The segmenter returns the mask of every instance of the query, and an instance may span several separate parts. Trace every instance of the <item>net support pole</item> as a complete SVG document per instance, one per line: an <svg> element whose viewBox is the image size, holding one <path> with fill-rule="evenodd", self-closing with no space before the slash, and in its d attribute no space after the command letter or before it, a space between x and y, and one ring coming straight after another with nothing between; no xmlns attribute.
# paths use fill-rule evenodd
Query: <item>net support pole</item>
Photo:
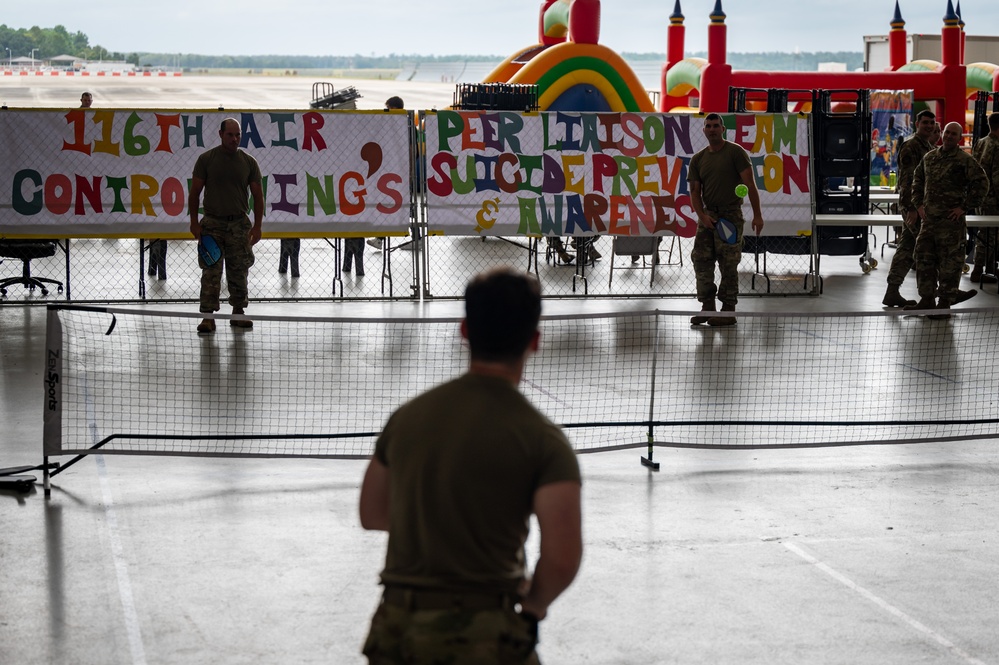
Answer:
<svg viewBox="0 0 999 665"><path fill-rule="evenodd" d="M48 466L49 455L61 453L62 439L62 386L61 381L63 366L63 332L58 308L50 305L47 309L45 365L43 375L44 386L43 409L43 456L44 464L43 479L44 493L46 497L51 497L50 477Z"/></svg>
<svg viewBox="0 0 999 665"><path fill-rule="evenodd" d="M649 393L649 407L647 437L647 457L641 457L641 465L649 468L654 471L660 471L660 464L653 461L654 423L654 409L658 353L660 345L660 323L661 317L658 312L655 316L655 331Z"/></svg>
<svg viewBox="0 0 999 665"><path fill-rule="evenodd" d="M49 460L48 456L43 456L43 486L45 498L51 498L51 481L49 469Z"/></svg>
<svg viewBox="0 0 999 665"><path fill-rule="evenodd" d="M430 278L429 229L426 182L427 174L426 151L419 149L420 141L419 137L426 135L426 114L419 114L419 136L416 132L417 127L414 122L410 122L411 131L410 135L412 180L411 191L411 210L412 240L414 244L413 261L413 281L411 288L414 300L432 297ZM416 250L423 250L423 255L418 254Z"/></svg>

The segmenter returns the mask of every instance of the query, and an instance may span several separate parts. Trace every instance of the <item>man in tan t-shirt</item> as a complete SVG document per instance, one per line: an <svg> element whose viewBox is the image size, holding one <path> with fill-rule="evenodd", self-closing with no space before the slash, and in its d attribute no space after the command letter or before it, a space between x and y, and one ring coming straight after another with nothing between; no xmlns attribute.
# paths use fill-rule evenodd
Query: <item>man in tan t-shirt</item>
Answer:
<svg viewBox="0 0 999 665"><path fill-rule="evenodd" d="M242 316L248 303L247 274L254 261L252 246L261 239L264 205L261 172L255 159L239 148L241 133L239 122L231 117L222 121L219 133L222 144L201 154L194 167L189 197L190 227L192 235L200 242L203 235L210 235L221 248L222 259L210 266L199 259L202 270L200 311L204 313L219 311L222 272L224 267L233 313ZM214 318L206 318L196 327L200 335L215 333L216 326ZM229 320L234 328L250 329L253 321L243 318ZM248 217L249 205L248 192L252 194L254 219L252 226ZM199 219L201 191L205 192L204 217Z"/></svg>
<svg viewBox="0 0 999 665"><path fill-rule="evenodd" d="M538 348L541 303L539 282L532 276L506 267L476 277L466 290L466 317L460 328L471 354L468 372L415 398L395 411L383 429L363 481L360 500L361 526L389 532L386 562L380 578L385 590L363 650L372 665L395 663L536 663L537 626L551 604L574 579L581 559L580 473L575 455L559 428L537 411L517 388L527 360ZM528 576L524 550L531 513L536 514L541 534L540 555L532 576Z"/></svg>
<svg viewBox="0 0 999 665"><path fill-rule="evenodd" d="M703 131L709 145L692 157L688 170L691 205L697 217L697 228L691 257L696 279L697 298L701 303L702 313L691 318L692 325L728 326L736 323L736 317L712 314L716 309L716 297L721 303L721 312L734 312L738 299L738 266L742 255L744 219L742 213L742 186L752 205L753 215L752 228L757 236L761 233L764 223L753 167L748 154L742 146L724 139L724 125L720 115L712 113L705 117ZM736 241L730 244L721 239L716 228L720 218L731 220L737 231ZM717 264L721 276L720 283L715 284L715 268Z"/></svg>

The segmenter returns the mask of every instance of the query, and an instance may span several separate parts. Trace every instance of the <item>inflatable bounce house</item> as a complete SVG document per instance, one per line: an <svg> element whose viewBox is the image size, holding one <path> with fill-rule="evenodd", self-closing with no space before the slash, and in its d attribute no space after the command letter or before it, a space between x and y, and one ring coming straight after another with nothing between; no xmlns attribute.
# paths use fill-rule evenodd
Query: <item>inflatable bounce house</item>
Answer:
<svg viewBox="0 0 999 665"><path fill-rule="evenodd" d="M889 26L890 66L885 72L783 72L734 70L727 62L727 28L721 0L717 0L709 18L707 58L684 58L685 27L680 0L676 0L667 31L666 62L662 70L659 106L657 110L638 77L618 53L599 43L601 0L542 0L538 24L538 42L515 52L484 79L484 83L537 84L540 110L699 113L728 111L730 88L789 90L790 111L810 111L811 90L912 90L916 106L935 104L938 117L944 122L956 121L968 125L967 101L980 90L995 91L999 80L999 66L988 63L964 64L965 33L958 3L956 12L952 0L948 0L941 33L942 47L941 62L925 60L906 62L907 34L898 1ZM765 102L749 99L748 109L765 108Z"/></svg>
<svg viewBox="0 0 999 665"><path fill-rule="evenodd" d="M906 62L907 33L897 0L889 34L890 66L884 72L797 72L735 71L726 61L727 26L721 0L717 0L710 17L707 58L684 58L684 19L679 0L676 2L668 30L667 61L663 68L660 109L667 112L723 112L728 110L730 88L759 89L781 89L790 91L789 100L795 103L793 111L808 111L811 100L810 90L912 90L917 105L937 104L936 113L944 123L953 121L968 125L967 101L980 90L993 91L999 78L999 66L987 63L964 64L965 37L964 24L952 1L948 0L941 33L942 50L941 62L925 60Z"/></svg>
<svg viewBox="0 0 999 665"><path fill-rule="evenodd" d="M599 43L600 21L600 0L543 0L540 11L538 43L520 50L508 58L484 79L483 83L533 84L538 86L539 108L544 111L655 112L655 108L637 76L620 55Z"/></svg>

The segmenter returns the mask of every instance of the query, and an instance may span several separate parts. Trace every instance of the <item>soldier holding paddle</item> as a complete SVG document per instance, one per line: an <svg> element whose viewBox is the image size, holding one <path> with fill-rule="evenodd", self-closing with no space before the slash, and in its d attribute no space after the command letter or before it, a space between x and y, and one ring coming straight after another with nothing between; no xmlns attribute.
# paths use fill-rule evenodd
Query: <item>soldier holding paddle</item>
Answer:
<svg viewBox="0 0 999 665"><path fill-rule="evenodd" d="M691 318L691 325L706 324L713 326L735 325L735 316L711 316L716 310L716 295L721 304L721 312L734 312L738 298L738 267L742 253L744 219L741 211L744 196L748 195L754 214L752 227L757 236L761 233L764 223L752 166L748 153L739 145L724 139L724 129L720 115L712 113L705 117L703 131L709 145L692 157L688 170L691 204L698 220L697 230L691 256L696 278L697 298L702 304L702 314ZM715 268L717 262L721 275L720 285L715 283Z"/></svg>

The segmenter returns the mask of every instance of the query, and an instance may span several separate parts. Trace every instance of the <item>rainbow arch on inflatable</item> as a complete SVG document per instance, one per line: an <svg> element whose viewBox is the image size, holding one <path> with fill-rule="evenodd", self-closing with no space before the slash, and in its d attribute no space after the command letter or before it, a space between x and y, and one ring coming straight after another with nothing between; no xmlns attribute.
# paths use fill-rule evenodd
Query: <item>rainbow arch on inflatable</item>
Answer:
<svg viewBox="0 0 999 665"><path fill-rule="evenodd" d="M534 84L539 87L539 110L552 111L637 112L656 112L655 106L635 73L618 53L598 43L599 29L599 0L551 0L543 3L539 25L539 42L516 52L501 63L482 81L488 83Z"/></svg>

